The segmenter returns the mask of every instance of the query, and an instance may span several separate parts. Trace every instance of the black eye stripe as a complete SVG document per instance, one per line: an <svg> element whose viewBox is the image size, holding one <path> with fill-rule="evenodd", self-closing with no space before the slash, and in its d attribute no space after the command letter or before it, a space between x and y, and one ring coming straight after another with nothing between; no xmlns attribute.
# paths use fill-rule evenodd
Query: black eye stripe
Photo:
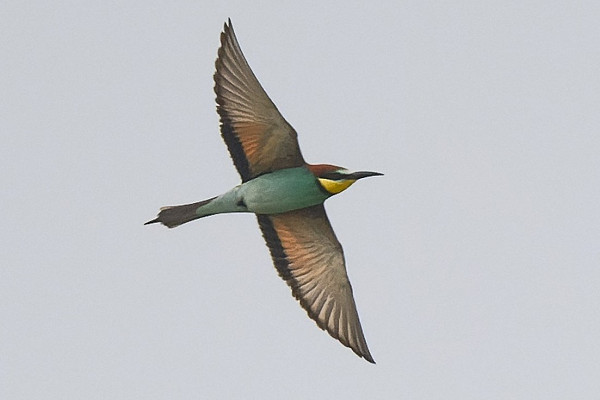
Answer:
<svg viewBox="0 0 600 400"><path fill-rule="evenodd" d="M329 172L322 174L318 177L331 180L344 180L348 178L348 176L349 175L338 172Z"/></svg>

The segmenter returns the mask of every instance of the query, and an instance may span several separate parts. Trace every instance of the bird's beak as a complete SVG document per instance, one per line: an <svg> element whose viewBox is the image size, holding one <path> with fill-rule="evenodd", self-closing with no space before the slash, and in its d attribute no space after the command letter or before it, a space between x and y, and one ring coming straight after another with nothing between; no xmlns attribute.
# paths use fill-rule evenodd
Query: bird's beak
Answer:
<svg viewBox="0 0 600 400"><path fill-rule="evenodd" d="M352 173L347 176L349 177L347 178L356 180L361 179L367 177L376 176L380 176L384 174L378 172L364 171L358 171Z"/></svg>

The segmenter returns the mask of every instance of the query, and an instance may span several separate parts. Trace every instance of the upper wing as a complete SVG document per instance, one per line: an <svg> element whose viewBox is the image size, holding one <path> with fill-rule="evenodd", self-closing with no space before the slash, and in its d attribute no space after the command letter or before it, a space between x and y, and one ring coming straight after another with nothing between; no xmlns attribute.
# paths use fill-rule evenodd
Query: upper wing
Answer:
<svg viewBox="0 0 600 400"><path fill-rule="evenodd" d="M247 63L237 40L230 19L221 35L221 44L216 62L216 71L214 76L217 107L221 122L221 132L236 167L244 182L262 174L281 169L302 166L304 162L298 144L296 132L279 112L262 87Z"/></svg>
<svg viewBox="0 0 600 400"><path fill-rule="evenodd" d="M346 272L343 250L332 229L322 204L307 208L274 215L257 215L259 224L278 272L291 288L294 295L311 318L323 329L327 330L330 335L349 347L358 355L373 363L375 363L369 351L363 334L349 281Z"/></svg>

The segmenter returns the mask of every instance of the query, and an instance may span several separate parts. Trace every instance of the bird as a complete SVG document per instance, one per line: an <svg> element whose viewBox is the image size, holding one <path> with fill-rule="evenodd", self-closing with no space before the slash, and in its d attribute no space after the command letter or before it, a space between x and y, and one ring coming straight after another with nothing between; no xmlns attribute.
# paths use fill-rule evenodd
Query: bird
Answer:
<svg viewBox="0 0 600 400"><path fill-rule="evenodd" d="M346 269L343 249L332 228L323 204L325 200L345 190L360 179L384 174L378 172L364 171L352 172L345 168L330 164L310 164L305 161L300 150L296 131L284 118L261 85L246 60L235 34L231 19L227 19L220 36L220 46L215 64L214 78L217 108L220 119L220 131L235 166L241 177L241 183L223 194L198 202L161 208L156 218L144 224L160 223L170 228L201 218L222 213L254 213L278 274L290 287L293 295L319 327L370 363L375 363L366 343Z"/></svg>

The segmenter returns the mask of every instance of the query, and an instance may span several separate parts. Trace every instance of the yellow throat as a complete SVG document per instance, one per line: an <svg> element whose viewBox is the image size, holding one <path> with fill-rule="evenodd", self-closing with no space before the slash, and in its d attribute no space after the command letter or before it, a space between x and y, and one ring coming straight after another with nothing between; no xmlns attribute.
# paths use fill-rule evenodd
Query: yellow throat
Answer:
<svg viewBox="0 0 600 400"><path fill-rule="evenodd" d="M324 189L328 192L332 194L337 194L343 191L353 184L357 180L352 179L336 180L332 180L324 178L318 178L319 182Z"/></svg>

